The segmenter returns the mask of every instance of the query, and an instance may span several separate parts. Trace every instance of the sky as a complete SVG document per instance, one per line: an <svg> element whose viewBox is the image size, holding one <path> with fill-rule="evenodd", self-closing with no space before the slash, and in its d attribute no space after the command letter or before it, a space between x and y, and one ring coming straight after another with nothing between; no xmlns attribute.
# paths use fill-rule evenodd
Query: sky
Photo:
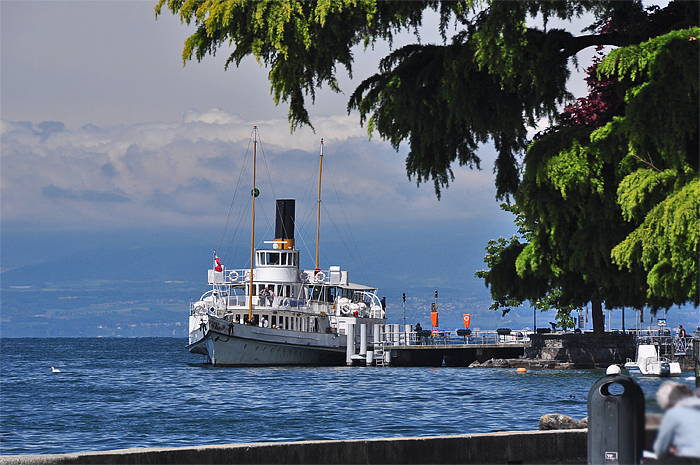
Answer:
<svg viewBox="0 0 700 465"><path fill-rule="evenodd" d="M181 56L182 43L191 31L168 12L154 20L154 2L138 1L132 2L90 1L82 2L2 1L2 35L2 218L3 226L91 228L138 226L146 223L179 226L216 219L227 212L215 199L227 196L232 176L237 174L233 161L244 153L253 125L257 125L275 168L286 166L289 150L309 152L309 166L315 163L321 137L325 140L326 158L339 173L346 173L343 195L352 195L373 209L365 209L365 220L404 218L407 211L422 221L440 220L444 216L470 218L499 210L492 186L492 151L484 149L484 171L478 172L456 168L457 180L438 203L430 183L419 187L407 178L404 168L406 146L397 153L377 136L370 141L356 114L346 115L346 99L358 81L341 80L345 95L322 90L310 110L316 133L307 128L290 133L286 107L273 105L265 70L250 58L238 69L224 70L225 53L183 66ZM389 48L379 46L373 54L358 53L357 76L368 76ZM464 209L464 197L472 198L474 206ZM350 172L363 182L349 181Z"/></svg>
<svg viewBox="0 0 700 465"><path fill-rule="evenodd" d="M274 106L265 69L248 57L239 68L223 69L227 51L182 65L182 43L194 31L167 11L155 20L155 1L4 1L0 2L0 135L3 149L0 157L2 260L3 271L34 260L37 254L58 256L90 247L116 247L121 233L128 230L131 245L138 244L138 231L144 231L144 241L179 231L197 232L186 237L194 245L215 248L220 244L233 193L254 125L259 128L266 182L258 201L272 212L273 198L301 198L308 194L308 184L318 161L320 138L324 139L324 190L324 209L337 218L323 221L338 230L337 223L346 223L359 245L362 273L383 283L410 283L457 288L475 286L474 272L482 268L487 240L515 233L511 215L500 210L492 174L495 151L490 144L480 149L482 171L454 166L455 179L438 202L431 182L418 186L405 173L406 144L396 151L376 135L370 140L356 113L346 114L347 98L361 80L377 71L377 61L389 52L388 45L380 43L372 50L355 49L354 81L339 68L342 95L323 88L308 108L316 133L305 127L290 134L286 105ZM103 230L105 239L50 245L58 232L92 237ZM422 42L438 42L435 18L429 18L422 34ZM586 94L581 72L573 73L570 88L577 97ZM589 50L579 55L579 67L584 70L594 51ZM416 39L411 35L396 41L397 46ZM344 247L332 238L333 247Z"/></svg>

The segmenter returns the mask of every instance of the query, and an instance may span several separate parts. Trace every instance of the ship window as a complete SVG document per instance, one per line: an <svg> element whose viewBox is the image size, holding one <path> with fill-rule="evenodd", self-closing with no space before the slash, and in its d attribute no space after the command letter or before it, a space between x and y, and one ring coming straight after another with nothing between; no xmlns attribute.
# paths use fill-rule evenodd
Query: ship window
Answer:
<svg viewBox="0 0 700 465"><path fill-rule="evenodd" d="M289 327L289 317L285 317L285 329L288 329Z"/></svg>
<svg viewBox="0 0 700 465"><path fill-rule="evenodd" d="M281 265L287 265L287 260L288 254L286 253L282 253L281 256Z"/></svg>
<svg viewBox="0 0 700 465"><path fill-rule="evenodd" d="M278 265L280 262L280 254L277 252L269 252L268 254L267 252L268 258L268 263L266 264L273 265Z"/></svg>

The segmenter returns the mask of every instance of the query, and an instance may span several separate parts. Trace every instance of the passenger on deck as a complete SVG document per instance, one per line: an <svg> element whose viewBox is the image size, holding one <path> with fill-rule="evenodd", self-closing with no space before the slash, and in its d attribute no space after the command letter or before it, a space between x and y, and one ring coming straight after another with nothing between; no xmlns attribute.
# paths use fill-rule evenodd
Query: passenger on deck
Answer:
<svg viewBox="0 0 700 465"><path fill-rule="evenodd" d="M269 289L266 285L267 295L267 297L269 302L269 306L271 306L273 305L274 297L274 293L273 289Z"/></svg>
<svg viewBox="0 0 700 465"><path fill-rule="evenodd" d="M260 298L259 301L261 306L266 306L268 297L270 292L267 286L265 288L261 290L259 294Z"/></svg>

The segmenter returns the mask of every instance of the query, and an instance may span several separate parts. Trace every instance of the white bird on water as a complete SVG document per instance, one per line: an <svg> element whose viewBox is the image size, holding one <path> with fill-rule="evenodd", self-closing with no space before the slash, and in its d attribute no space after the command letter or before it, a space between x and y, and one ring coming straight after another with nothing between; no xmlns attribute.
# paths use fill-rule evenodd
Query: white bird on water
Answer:
<svg viewBox="0 0 700 465"><path fill-rule="evenodd" d="M57 373L61 372L60 370L55 368L52 366L51 365L51 370L53 373Z"/></svg>

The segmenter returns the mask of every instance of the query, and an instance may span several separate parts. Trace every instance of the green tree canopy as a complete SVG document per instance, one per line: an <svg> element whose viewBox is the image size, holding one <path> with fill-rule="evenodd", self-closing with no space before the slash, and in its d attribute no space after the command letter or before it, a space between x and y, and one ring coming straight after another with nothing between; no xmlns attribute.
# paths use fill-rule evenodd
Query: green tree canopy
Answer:
<svg viewBox="0 0 700 465"><path fill-rule="evenodd" d="M578 107L568 108L568 124L551 129L528 147L522 183L516 193L518 221L525 244L516 238L489 251L485 260L490 269L476 274L486 279L498 307L508 307L523 301L541 298L541 289L523 285L537 279L549 279L547 293L558 290L558 303L581 305L591 300L594 304L594 330L602 330L601 300L609 308L625 306L663 308L690 302L697 306L700 301L698 290L698 246L700 199L698 125L700 121L698 91L700 79L697 38L700 29L695 27L668 33L633 46L616 49L591 69L595 78L620 91L622 105L615 105L614 93L598 101L600 86ZM604 113L614 107L613 115Z"/></svg>
<svg viewBox="0 0 700 465"><path fill-rule="evenodd" d="M360 122L396 147L407 141L406 173L419 183L432 181L437 196L453 180L452 163L480 168L479 145L492 140L498 152L495 164L497 198L515 198L531 238L502 245L507 259L491 270L489 283L504 285L494 297L534 298L554 295L562 306L594 301L594 328L601 329L600 301L609 306L663 306L690 301L698 303L698 182L698 41L698 2L672 2L665 8L644 9L640 0L612 2L605 0L390 2L367 0L321 0L314 2L287 0L160 0L156 7L156 17L166 8L197 29L184 43L183 62L215 54L224 47L230 47L226 67L250 55L268 68L274 102L288 104L291 129L311 124L305 98L313 103L316 90L326 85L338 93L337 65L341 65L353 76L353 47L387 41L403 30L418 32L427 11L438 12L442 44L415 43L395 50L382 60L377 73L364 79L351 95L347 111L359 110ZM570 63L579 51L592 46L619 46L597 66L595 79L607 80L588 101L561 116L560 107L573 99L566 87ZM546 27L550 19L570 21L590 13L595 20L580 34ZM552 127L532 144L527 138L527 131L547 117ZM509 288L500 273L533 281Z"/></svg>
<svg viewBox="0 0 700 465"><path fill-rule="evenodd" d="M293 129L301 125L311 125L305 97L314 101L316 89L326 85L338 93L337 66L342 65L352 77L354 45L370 45L381 39L391 42L396 33L413 29L417 35L427 10L439 13L439 28L445 42L440 45L413 44L397 50L381 61L380 72L364 80L352 95L348 107L360 110L361 120L395 146L408 141L407 174L419 183L433 181L437 195L453 178L451 163L479 167L478 144L493 139L499 153L495 166L498 198L514 193L518 184L518 158L527 146L526 131L541 117L557 118L557 106L571 98L567 90L568 62L579 50L596 45L629 45L647 39L648 28L630 26L649 22L640 2L611 2L602 0L493 2L481 0L389 2L369 0L324 0L316 2L285 0L218 0L160 0L156 7L156 17L166 7L188 25L193 24L197 30L184 43L183 62L216 54L222 47L232 47L225 65L238 64L249 54L268 68L272 94L276 103L285 102L289 107L288 118ZM591 12L598 23L607 21L610 25L604 33L592 32L576 36L564 30L528 27L528 20L539 16L546 26L549 19L571 20ZM698 18L692 7L685 6L656 25L662 29L684 26ZM449 42L446 34L448 27L456 31Z"/></svg>

